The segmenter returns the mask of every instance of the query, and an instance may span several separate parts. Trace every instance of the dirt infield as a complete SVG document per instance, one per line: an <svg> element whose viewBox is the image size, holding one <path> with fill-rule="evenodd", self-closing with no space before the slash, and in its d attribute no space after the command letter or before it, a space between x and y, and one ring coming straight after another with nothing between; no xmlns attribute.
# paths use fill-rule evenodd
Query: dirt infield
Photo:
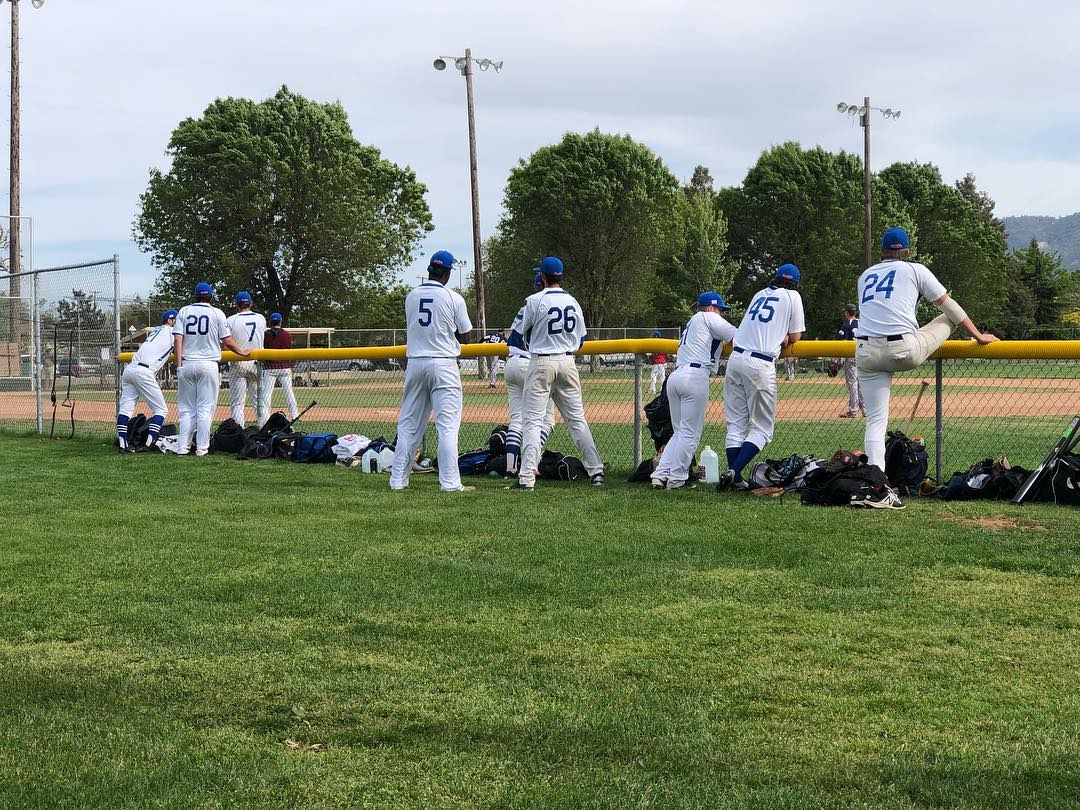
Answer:
<svg viewBox="0 0 1080 810"><path fill-rule="evenodd" d="M944 393L943 404L946 418L1050 416L1074 415L1080 407L1080 381L1064 380L1048 385L1044 381L985 378L964 378L957 383L966 388L986 385L988 391ZM846 405L846 392L838 382L837 398L792 396L800 382L781 382L777 420L833 421ZM325 405L313 408L306 418L310 421L364 421L394 422L399 414L397 406ZM589 402L586 396L585 408L588 421L597 424L632 424L634 415L632 402ZM34 396L28 392L0 393L0 420L33 420L35 416ZM490 404L466 404L463 409L463 421L467 423L494 423L506 420L506 396L492 393ZM81 401L76 398L75 419L79 422L112 422L115 416L113 401ZM915 395L899 395L892 398L891 411L894 420L907 417L916 401ZM723 421L723 404L716 389L707 412L707 421ZM933 391L928 391L921 401L918 416L926 418L934 412ZM57 422L70 419L68 409L57 408ZM466 392L487 391L486 384L466 385ZM228 406L218 406L215 420L228 417ZM47 422L51 419L52 408L46 401L44 415ZM825 381L819 378L808 382L820 383ZM334 386L335 392L345 388ZM1002 389L1014 392L1006 395ZM905 379L905 383L918 382Z"/></svg>

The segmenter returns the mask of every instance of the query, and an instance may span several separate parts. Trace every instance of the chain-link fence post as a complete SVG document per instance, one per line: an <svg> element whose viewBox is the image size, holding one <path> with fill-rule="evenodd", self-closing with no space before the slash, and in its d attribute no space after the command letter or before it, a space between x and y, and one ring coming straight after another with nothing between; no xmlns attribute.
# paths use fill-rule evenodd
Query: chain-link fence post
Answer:
<svg viewBox="0 0 1080 810"><path fill-rule="evenodd" d="M942 483L943 459L943 369L942 359L938 358L935 362L935 477L938 483Z"/></svg>
<svg viewBox="0 0 1080 810"><path fill-rule="evenodd" d="M119 413L121 386L121 378L119 356L121 349L121 334L119 296L119 280L120 270L118 253L113 255L113 352L115 407L114 413ZM102 382L104 382L104 369L102 369ZM102 365L107 361L102 356Z"/></svg>
<svg viewBox="0 0 1080 810"><path fill-rule="evenodd" d="M633 423L634 427L633 448L633 458L634 468L641 464L642 458L642 369L643 363L641 354L634 354L634 408Z"/></svg>
<svg viewBox="0 0 1080 810"><path fill-rule="evenodd" d="M44 435L43 424L42 379L41 373L43 361L42 354L42 328L39 301L39 285L38 274L34 273L32 277L32 293L33 299L31 308L32 334L31 362L33 366L31 372L32 384L34 388L36 419L36 423L38 435Z"/></svg>

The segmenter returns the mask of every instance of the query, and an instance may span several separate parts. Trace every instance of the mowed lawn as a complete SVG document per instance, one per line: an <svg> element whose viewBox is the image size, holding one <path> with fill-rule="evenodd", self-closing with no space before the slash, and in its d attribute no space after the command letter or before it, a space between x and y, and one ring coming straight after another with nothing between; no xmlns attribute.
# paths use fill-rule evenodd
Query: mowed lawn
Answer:
<svg viewBox="0 0 1080 810"><path fill-rule="evenodd" d="M416 477L409 493L388 493L385 478L333 467L144 455L119 457L100 441L55 442L0 436L6 474L0 531L0 805L7 807L519 806L560 807L1075 806L1080 785L1080 511L1065 507L913 502L905 512L865 513L698 490L665 494L615 482L601 491L577 484L543 484L532 494L504 492L499 481L480 479L477 493L442 495L432 477Z"/></svg>

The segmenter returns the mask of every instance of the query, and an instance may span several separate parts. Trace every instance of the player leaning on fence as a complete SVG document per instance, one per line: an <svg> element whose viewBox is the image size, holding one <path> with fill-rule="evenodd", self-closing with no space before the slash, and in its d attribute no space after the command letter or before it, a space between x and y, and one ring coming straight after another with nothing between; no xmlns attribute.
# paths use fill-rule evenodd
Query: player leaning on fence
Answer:
<svg viewBox="0 0 1080 810"><path fill-rule="evenodd" d="M122 373L117 422L118 445L120 452L134 452L136 448L128 443L128 424L138 399L142 397L152 412L145 443L145 447L151 447L156 443L167 413L167 405L156 378L156 373L165 363L173 350L173 339L171 331L177 315L176 310L168 310L163 314L162 325L150 332Z"/></svg>
<svg viewBox="0 0 1080 810"><path fill-rule="evenodd" d="M428 269L428 279L409 292L405 301L408 359L398 423L396 446L390 481L391 490L407 489L414 456L420 444L430 412L434 410L438 439L438 469L441 490L451 492L473 491L474 487L462 485L458 465L458 436L462 413L462 390L459 366L460 344L466 341L472 326L463 297L447 286L455 258L447 251L437 251L431 258Z"/></svg>
<svg viewBox="0 0 1080 810"><path fill-rule="evenodd" d="M957 325L983 345L999 340L994 335L978 330L960 305L949 296L945 288L925 265L907 261L910 250L908 234L900 228L889 228L882 238L882 261L865 270L860 276L856 287L861 311L856 343L857 375L867 415L864 443L869 463L885 469L885 436L888 424L890 392L893 372L915 369L940 347ZM921 328L917 321L917 306L920 295L930 301L942 314Z"/></svg>

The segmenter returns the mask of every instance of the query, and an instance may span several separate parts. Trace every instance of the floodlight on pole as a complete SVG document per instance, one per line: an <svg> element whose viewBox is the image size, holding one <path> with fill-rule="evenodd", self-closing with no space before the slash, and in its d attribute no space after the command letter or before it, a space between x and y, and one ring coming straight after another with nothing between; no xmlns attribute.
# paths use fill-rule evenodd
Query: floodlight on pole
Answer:
<svg viewBox="0 0 1080 810"><path fill-rule="evenodd" d="M900 111L894 111L890 108L879 108L871 106L869 97L865 97L862 106L840 102L836 108L839 113L852 116L859 115L859 122L864 131L864 176L863 181L864 201L864 258L866 266L870 266L872 262L872 220L871 197L870 148L870 112L876 110L881 113L886 120L899 118Z"/></svg>
<svg viewBox="0 0 1080 810"><path fill-rule="evenodd" d="M436 58L433 63L433 66L435 69L440 71L445 70L446 66L446 61L442 58Z"/></svg>
<svg viewBox="0 0 1080 810"><path fill-rule="evenodd" d="M438 70L445 68L447 61L452 60L455 66L466 79L467 116L470 154L470 170L473 230L473 279L476 301L477 326L482 335L486 335L486 304L484 279L482 262L479 217L479 203L474 105L473 100L473 64L478 65L482 72L493 66L497 74L501 70L504 62L487 59L473 59L471 49L466 49L463 57L441 56L435 60L434 66ZM483 362L477 362L481 378L484 376Z"/></svg>

